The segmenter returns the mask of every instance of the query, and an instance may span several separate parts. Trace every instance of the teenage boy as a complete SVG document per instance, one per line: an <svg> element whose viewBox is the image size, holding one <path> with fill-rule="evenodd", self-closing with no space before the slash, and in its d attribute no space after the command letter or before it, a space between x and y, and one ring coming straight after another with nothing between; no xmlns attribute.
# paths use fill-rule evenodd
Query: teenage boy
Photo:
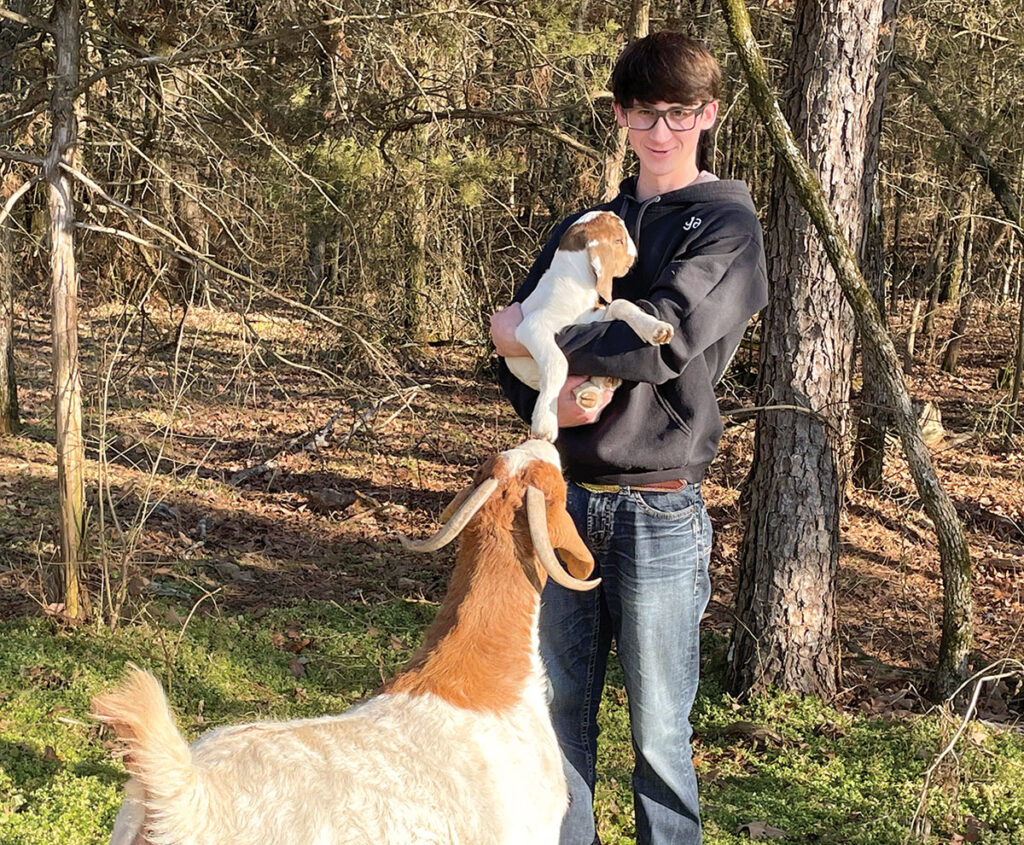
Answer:
<svg viewBox="0 0 1024 845"><path fill-rule="evenodd" d="M602 585L593 592L575 593L549 582L544 592L540 617L541 650L552 688L551 714L566 762L571 801L562 828L561 845L597 844L593 811L598 710L610 646L615 641L625 680L636 761L633 777L637 840L640 845L692 845L701 841L697 788L690 746L690 712L697 690L699 667L699 622L709 600L711 529L700 489L701 478L716 453L722 430L714 389L735 352L750 317L767 303L767 291L761 228L745 183L719 179L697 167L698 140L716 121L721 71L707 49L682 34L661 32L632 43L619 57L612 75L615 116L639 162L638 175L622 182L618 198L597 208L613 210L625 219L640 252L632 272L614 283L614 296L628 299L676 328L673 341L661 347L643 343L624 322L603 322L564 329L557 340L568 358L570 375L559 399L559 448L569 480L569 511L594 553ZM509 307L491 317L491 332L499 356L528 355L513 335L522 317L520 305L548 266L562 235L578 214L557 227ZM576 407L571 390L591 375L617 376L625 383L589 413ZM528 422L538 394L515 379L501 361L499 382L519 415Z"/></svg>

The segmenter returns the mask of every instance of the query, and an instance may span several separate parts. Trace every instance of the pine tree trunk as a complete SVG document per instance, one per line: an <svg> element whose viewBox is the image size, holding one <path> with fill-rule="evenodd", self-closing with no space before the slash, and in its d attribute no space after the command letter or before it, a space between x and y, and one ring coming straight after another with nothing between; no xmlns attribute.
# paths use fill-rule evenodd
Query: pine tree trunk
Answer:
<svg viewBox="0 0 1024 845"><path fill-rule="evenodd" d="M53 373L59 501L59 528L62 565L59 578L51 579L51 587L56 586L67 617L76 619L84 617L86 608L79 567L80 550L84 526L84 450L82 434L82 408L78 345L78 279L74 248L75 213L71 180L60 164L73 164L77 132L73 95L79 76L79 0L55 0L51 21L54 31L57 60L51 104L53 125L53 137L45 165L45 175L48 185L51 253Z"/></svg>
<svg viewBox="0 0 1024 845"><path fill-rule="evenodd" d="M839 517L845 474L843 452L849 425L849 398L853 324L836 273L781 163L774 174L774 205L768 229L767 250L771 298L765 313L759 385L763 404L800 405L812 412L768 411L758 418L750 492L750 515L740 563L737 620L730 649L729 686L736 692L759 691L771 686L829 697L836 690L835 581L839 549ZM809 151L812 171L823 184L832 212L843 222L846 241L860 240L863 213L862 179L867 128L876 77L875 55L882 8L880 0L863 5L846 0L797 0L792 58L785 87L790 93L786 106L788 121Z"/></svg>
<svg viewBox="0 0 1024 845"><path fill-rule="evenodd" d="M879 367L894 414L907 462L924 509L935 525L943 586L942 632L933 692L940 698L951 697L967 678L973 635L973 601L971 593L971 556L963 528L952 501L937 476L931 456L924 444L909 393L904 383L896 350L885 328L848 242L844 240L820 184L804 158L793 134L768 86L766 66L750 27L749 15L743 0L723 0L722 4L731 41L743 65L752 100L763 121L778 160L784 164L827 249L830 260L853 311L866 351L879 359Z"/></svg>

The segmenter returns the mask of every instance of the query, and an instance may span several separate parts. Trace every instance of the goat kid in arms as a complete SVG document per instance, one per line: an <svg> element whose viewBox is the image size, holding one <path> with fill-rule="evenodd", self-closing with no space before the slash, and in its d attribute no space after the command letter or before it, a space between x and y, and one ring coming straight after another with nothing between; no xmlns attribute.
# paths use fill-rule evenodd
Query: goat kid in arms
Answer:
<svg viewBox="0 0 1024 845"><path fill-rule="evenodd" d="M408 548L432 552L462 535L447 595L421 649L382 693L338 716L217 728L188 747L175 726L164 693L154 676L132 666L122 686L93 700L94 716L112 727L127 746L126 765L132 776L113 832L112 845L341 845L441 845L555 845L567 803L567 786L546 700L547 683L536 646L540 591L548 577L573 590L591 589L600 580L585 581L595 564L565 509L566 489L555 448L544 441L532 440L489 459L478 471L473 485L460 493L445 511L446 524L430 539L418 542L400 538ZM557 561L555 549L561 550L568 572Z"/></svg>
<svg viewBox="0 0 1024 845"><path fill-rule="evenodd" d="M530 352L530 357L507 357L506 362L511 372L521 381L539 392L531 420L531 434L554 443L558 434L557 399L568 374L568 364L555 339L557 332L568 325L619 319L624 321L647 343L658 346L667 343L673 338L673 326L645 312L629 300L612 300L612 279L625 275L636 260L637 250L622 219L610 210L585 213L566 231L548 269L539 280L535 289L522 303L523 320L516 329L514 338ZM588 410L596 406L603 390L617 388L622 380L613 377L593 376L574 390L573 396L581 409Z"/></svg>

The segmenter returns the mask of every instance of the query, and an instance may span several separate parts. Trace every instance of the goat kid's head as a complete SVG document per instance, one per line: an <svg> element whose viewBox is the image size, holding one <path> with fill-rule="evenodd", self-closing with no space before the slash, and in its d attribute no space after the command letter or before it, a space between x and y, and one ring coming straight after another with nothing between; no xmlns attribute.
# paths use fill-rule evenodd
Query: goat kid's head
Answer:
<svg viewBox="0 0 1024 845"><path fill-rule="evenodd" d="M585 580L593 571L594 561L566 509L566 486L561 474L558 454L551 443L531 438L518 447L493 456L477 470L473 484L459 492L441 515L442 527L434 536L419 542L400 534L399 538L406 548L420 552L435 551L453 541L491 500L503 504L501 517L490 508L477 519L487 517L510 526L512 531L526 536L516 542L517 546L532 546L532 551L545 573L557 583L571 590L583 591L594 589L601 579ZM556 554L556 548L566 564L564 569ZM527 577L533 582L535 573L527 571Z"/></svg>
<svg viewBox="0 0 1024 845"><path fill-rule="evenodd" d="M630 270L637 256L637 250L624 222L617 214L609 211L587 212L570 226L560 241L559 249L565 251L576 251L587 250L589 261L595 273L597 292L605 302L611 302L613 279L624 275Z"/></svg>

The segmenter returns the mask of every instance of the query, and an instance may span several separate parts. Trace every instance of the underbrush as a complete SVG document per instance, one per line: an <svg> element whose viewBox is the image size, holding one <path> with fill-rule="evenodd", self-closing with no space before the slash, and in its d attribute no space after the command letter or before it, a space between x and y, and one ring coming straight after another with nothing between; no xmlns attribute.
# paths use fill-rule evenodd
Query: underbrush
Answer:
<svg viewBox="0 0 1024 845"><path fill-rule="evenodd" d="M436 608L424 601L399 600L380 603L308 603L232 616L197 614L183 627L176 611L152 603L146 619L113 632L91 627L56 631L45 619L0 622L0 842L21 845L105 843L117 811L125 775L107 733L87 718L90 696L116 682L128 660L151 669L165 682L182 730L190 740L214 726L258 719L303 717L341 711L370 694L404 663ZM721 640L710 636L705 646L705 673L694 713L696 766L701 783L707 844L722 845L768 836L789 843L827 842L869 845L904 842L916 811L922 807L923 843L970 841L999 845L1024 842L1024 735L975 723L932 775L922 801L925 772L957 728L937 714L886 719L835 710L815 700L777 694L738 705L720 687ZM597 813L604 843L634 843L630 786L631 758L626 701L620 674L613 665L601 710L602 736Z"/></svg>

